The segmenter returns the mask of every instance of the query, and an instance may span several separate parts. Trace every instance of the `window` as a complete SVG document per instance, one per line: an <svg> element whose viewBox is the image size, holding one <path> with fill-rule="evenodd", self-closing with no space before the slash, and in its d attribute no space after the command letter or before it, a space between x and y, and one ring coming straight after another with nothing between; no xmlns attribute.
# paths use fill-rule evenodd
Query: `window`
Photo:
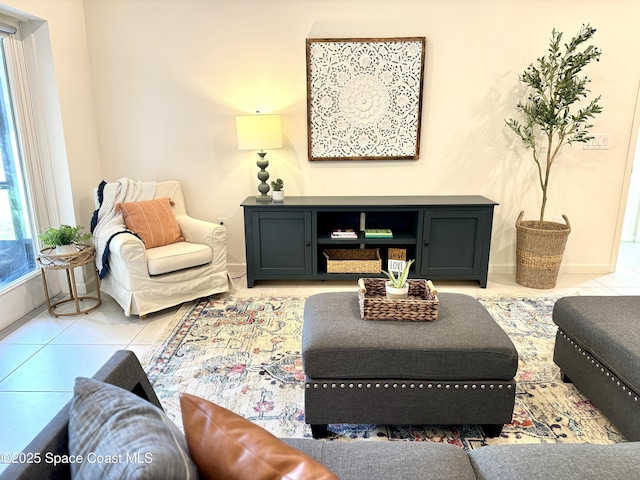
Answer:
<svg viewBox="0 0 640 480"><path fill-rule="evenodd" d="M51 225L60 225L61 212L73 212L73 206L68 194L70 187L68 174L60 170L68 167L62 139L62 127L48 23L13 10L9 12L0 5L0 158L2 164L0 171L0 313L0 330L25 317L45 303L43 284L36 261L39 244L38 233ZM55 274L47 276L47 286L52 295L60 294L64 275ZM57 191L64 193L58 198Z"/></svg>
<svg viewBox="0 0 640 480"><path fill-rule="evenodd" d="M38 244L33 234L34 217L27 194L25 169L20 147L21 142L17 131L12 96L11 76L8 70L5 51L6 36L0 40L0 153L2 160L0 171L0 291L36 270L35 253Z"/></svg>

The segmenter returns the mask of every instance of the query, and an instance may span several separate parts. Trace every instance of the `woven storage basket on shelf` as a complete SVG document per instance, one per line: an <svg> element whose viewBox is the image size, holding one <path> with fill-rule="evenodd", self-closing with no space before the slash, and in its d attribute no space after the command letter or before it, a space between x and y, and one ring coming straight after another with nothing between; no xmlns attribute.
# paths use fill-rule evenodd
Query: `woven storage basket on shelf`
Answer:
<svg viewBox="0 0 640 480"><path fill-rule="evenodd" d="M409 291L407 299L399 300L390 300L386 299L385 279L369 278L360 278L359 301L361 316L364 320L385 320L419 322L435 321L438 317L439 302L436 291L430 288L431 281L417 279L408 279Z"/></svg>
<svg viewBox="0 0 640 480"><path fill-rule="evenodd" d="M327 249L323 250L323 254L327 260L327 273L381 273L381 259L379 253L379 249L363 249L355 248L353 249Z"/></svg>
<svg viewBox="0 0 640 480"><path fill-rule="evenodd" d="M548 289L555 287L557 278L568 236L571 230L570 224L567 217L563 215L566 224L544 221L522 221L523 212L521 212L516 222L517 234L516 263L516 282L521 285L533 288Z"/></svg>

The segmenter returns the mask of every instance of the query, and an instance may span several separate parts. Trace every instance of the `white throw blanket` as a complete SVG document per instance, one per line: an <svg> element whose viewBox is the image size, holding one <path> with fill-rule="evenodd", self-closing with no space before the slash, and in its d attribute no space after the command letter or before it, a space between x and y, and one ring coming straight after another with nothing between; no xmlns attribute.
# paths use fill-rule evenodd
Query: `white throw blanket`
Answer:
<svg viewBox="0 0 640 480"><path fill-rule="evenodd" d="M135 181L127 178L123 178L116 181L102 185L102 201L97 210L97 222L92 231L96 250L96 264L100 278L104 278L108 271L108 250L110 241L115 235L128 231L121 213L115 211L115 206L120 202L131 202L149 200L155 197L156 182L149 182Z"/></svg>

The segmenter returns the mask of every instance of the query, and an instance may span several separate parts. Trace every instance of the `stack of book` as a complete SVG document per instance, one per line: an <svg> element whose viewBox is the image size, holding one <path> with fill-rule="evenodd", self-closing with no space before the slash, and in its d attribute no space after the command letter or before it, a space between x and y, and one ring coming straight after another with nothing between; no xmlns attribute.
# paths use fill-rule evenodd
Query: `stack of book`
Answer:
<svg viewBox="0 0 640 480"><path fill-rule="evenodd" d="M365 238L393 238L393 234L391 230L392 229L375 229L367 228L369 229L365 229Z"/></svg>
<svg viewBox="0 0 640 480"><path fill-rule="evenodd" d="M358 236L357 232L353 229L336 229L338 230L333 230L331 233L331 238L336 239L347 239L358 238Z"/></svg>

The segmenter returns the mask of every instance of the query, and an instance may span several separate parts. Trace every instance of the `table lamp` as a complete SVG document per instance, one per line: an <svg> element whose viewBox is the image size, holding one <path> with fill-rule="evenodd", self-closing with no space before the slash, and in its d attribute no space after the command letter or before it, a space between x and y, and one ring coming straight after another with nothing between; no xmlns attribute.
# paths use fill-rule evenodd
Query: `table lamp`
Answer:
<svg viewBox="0 0 640 480"><path fill-rule="evenodd" d="M279 115L249 115L236 117L238 150L258 150L258 155L257 166L261 169L258 173L257 177L261 182L258 186L260 195L256 197L257 201L271 201L271 197L267 195L270 188L266 181L269 177L269 173L265 170L269 164L268 160L265 158L266 154L265 149L282 148L281 120Z"/></svg>

